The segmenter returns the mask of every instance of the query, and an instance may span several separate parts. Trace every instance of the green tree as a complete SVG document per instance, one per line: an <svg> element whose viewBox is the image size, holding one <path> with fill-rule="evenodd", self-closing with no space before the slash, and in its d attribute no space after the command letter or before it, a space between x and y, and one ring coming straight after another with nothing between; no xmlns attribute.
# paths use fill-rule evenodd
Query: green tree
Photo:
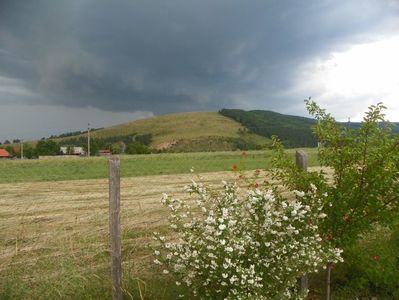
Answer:
<svg viewBox="0 0 399 300"><path fill-rule="evenodd" d="M30 159L31 159L37 156L36 152L34 148L33 146L32 148L32 145L24 143L23 145L24 157Z"/></svg>
<svg viewBox="0 0 399 300"><path fill-rule="evenodd" d="M9 153L11 157L15 157L15 155L16 155L13 147L7 144L7 147L6 145L5 150Z"/></svg>
<svg viewBox="0 0 399 300"><path fill-rule="evenodd" d="M112 154L118 154L122 153L122 150L121 143L114 143L110 146L110 150Z"/></svg>
<svg viewBox="0 0 399 300"><path fill-rule="evenodd" d="M48 156L58 155L60 151L60 149L59 144L52 140L41 140L37 143L36 147L36 151L37 155L50 155Z"/></svg>
<svg viewBox="0 0 399 300"><path fill-rule="evenodd" d="M290 188L309 190L311 182L318 187L321 193L327 193L327 204L324 209L329 217L324 224L324 232L338 245L352 242L362 233L372 229L374 223L388 221L399 204L399 137L391 134L390 125L385 119L382 111L385 107L381 104L370 107L363 120L361 127L357 129L352 129L339 124L333 117L311 100L307 100L306 105L309 112L318 122L313 129L315 134L322 146L318 149L318 156L321 167L333 170L330 183L323 170L319 172L304 172L298 169L295 165L283 152L283 147L278 140L274 138L274 176Z"/></svg>
<svg viewBox="0 0 399 300"><path fill-rule="evenodd" d="M133 142L127 145L126 153L131 154L147 154L151 153L151 149L149 147L138 142Z"/></svg>
<svg viewBox="0 0 399 300"><path fill-rule="evenodd" d="M391 134L391 126L385 119L383 111L385 107L381 104L370 106L359 128L355 129L340 124L329 114L318 106L315 102L308 99L305 104L309 112L317 121L313 128L314 133L321 144L318 151L318 157L322 170L318 172L306 172L299 170L285 153L282 145L275 137L273 141L274 154L273 165L273 176L290 189L310 190L312 184L316 186L319 194L326 195L323 211L327 216L321 227L325 239L330 241L336 246L344 249L354 244L361 235L371 231L378 224L389 222L399 206L399 136ZM332 170L331 179L325 173L326 170Z"/></svg>

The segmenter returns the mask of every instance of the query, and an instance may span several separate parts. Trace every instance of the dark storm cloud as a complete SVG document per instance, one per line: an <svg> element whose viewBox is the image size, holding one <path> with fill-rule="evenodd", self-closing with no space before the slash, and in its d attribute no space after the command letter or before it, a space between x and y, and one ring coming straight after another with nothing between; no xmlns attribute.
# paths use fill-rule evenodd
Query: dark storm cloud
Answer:
<svg viewBox="0 0 399 300"><path fill-rule="evenodd" d="M214 0L192 1L183 0L115 1L49 1L2 1L0 5L0 82L9 82L0 89L0 103L54 104L75 107L94 107L110 111L152 111L156 113L196 110L214 110L224 107L265 108L279 109L299 100L287 97L278 96L280 92L291 88L294 83L296 67L311 57L323 57L331 51L394 29L393 22L398 16L398 8L394 1L249 1Z"/></svg>

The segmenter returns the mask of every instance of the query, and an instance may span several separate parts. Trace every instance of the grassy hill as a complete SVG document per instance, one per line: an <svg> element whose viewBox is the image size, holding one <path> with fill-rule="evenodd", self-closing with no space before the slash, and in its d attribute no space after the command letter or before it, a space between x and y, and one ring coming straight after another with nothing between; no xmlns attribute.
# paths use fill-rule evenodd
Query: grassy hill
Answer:
<svg viewBox="0 0 399 300"><path fill-rule="evenodd" d="M155 149L167 152L190 152L242 150L261 149L270 144L270 138L274 135L278 136L288 148L303 147L315 147L317 142L312 133L311 127L316 123L314 119L296 116L286 115L270 111L259 110L247 111L239 109L223 109L219 112L194 112L171 114L142 119L106 128L93 129L91 135L94 140L101 140L103 149L109 147L103 145L109 145L123 141L127 144L133 141L138 141ZM50 139L54 139L62 145L85 145L87 140L87 134L83 132L72 132L56 136L51 136ZM342 124L353 128L359 128L362 123L353 122ZM393 123L393 132L399 135L399 123ZM33 148L37 142L33 141L29 143ZM11 146L20 147L12 144Z"/></svg>
<svg viewBox="0 0 399 300"><path fill-rule="evenodd" d="M250 133L238 122L214 112L191 112L187 113L182 113L165 115L133 121L103 129L96 130L91 136L95 139L104 139L121 136L126 136L134 134L145 135L152 135L150 146L156 149L174 152L213 151L244 149L248 147L252 149L260 148L264 145L270 143L269 139L254 133ZM58 141L66 142L71 139L81 137L86 135L80 135L59 139Z"/></svg>

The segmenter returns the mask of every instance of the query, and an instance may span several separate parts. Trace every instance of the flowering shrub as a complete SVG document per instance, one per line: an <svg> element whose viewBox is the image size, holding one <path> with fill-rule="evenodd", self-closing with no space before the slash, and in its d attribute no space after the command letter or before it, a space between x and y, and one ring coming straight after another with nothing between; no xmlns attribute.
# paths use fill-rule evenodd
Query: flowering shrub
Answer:
<svg viewBox="0 0 399 300"><path fill-rule="evenodd" d="M186 189L194 197L193 201L184 201L163 195L162 202L170 208L169 226L178 233L171 241L156 233L156 238L161 244L161 248L155 251L155 263L161 265L165 274L171 273L177 278L176 285L184 284L201 299L302 299L304 295L300 295L295 291L296 279L303 274L316 271L328 262L340 260L340 250L332 247L318 235L318 224L325 215L321 213L323 200L315 198L314 190L307 193L295 191L296 196L294 200L288 201L275 191L270 190L264 191L257 188L249 189L245 194L234 184L224 182L222 191L212 191L202 184L193 181ZM315 205L307 205L310 201Z"/></svg>

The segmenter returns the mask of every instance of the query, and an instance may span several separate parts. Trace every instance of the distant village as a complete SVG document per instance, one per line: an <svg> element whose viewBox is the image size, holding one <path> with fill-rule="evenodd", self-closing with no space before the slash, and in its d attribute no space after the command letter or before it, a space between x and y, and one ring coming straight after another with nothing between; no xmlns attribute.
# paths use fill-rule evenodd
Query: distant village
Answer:
<svg viewBox="0 0 399 300"><path fill-rule="evenodd" d="M23 142L20 140L13 140L12 143L7 140L0 144L0 159L38 159L61 158L90 157L88 156L109 156L113 154L147 154L155 151L149 147L151 140L151 135L140 135L132 134L132 135L112 137L113 138L93 138L90 140L85 137L69 137L63 140L58 137L51 137L47 139L44 138L36 142ZM57 142L54 138L58 138Z"/></svg>

